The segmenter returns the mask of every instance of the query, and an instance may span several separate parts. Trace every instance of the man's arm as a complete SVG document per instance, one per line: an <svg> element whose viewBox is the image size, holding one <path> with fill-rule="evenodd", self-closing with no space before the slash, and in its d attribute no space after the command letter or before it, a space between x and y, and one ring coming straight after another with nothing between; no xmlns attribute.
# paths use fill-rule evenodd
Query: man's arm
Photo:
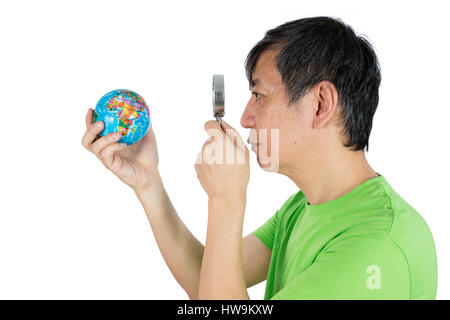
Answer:
<svg viewBox="0 0 450 320"><path fill-rule="evenodd" d="M209 199L208 205L209 215L206 241L199 286L199 299L249 299L243 269L242 230L242 226L245 207L245 195L237 194L236 197L224 198L215 198Z"/></svg>
<svg viewBox="0 0 450 320"><path fill-rule="evenodd" d="M246 287L249 288L267 279L267 277L272 251L264 244L254 234L250 234L243 238L242 250L243 252L243 265L244 275L246 282Z"/></svg>
<svg viewBox="0 0 450 320"><path fill-rule="evenodd" d="M198 285L201 265L204 247L195 237L185 225L178 215L162 183L160 176L158 175L159 179L150 189L141 194L136 194L144 209L150 224L159 249L167 265L177 281L187 293L190 299L197 299L198 295Z"/></svg>
<svg viewBox="0 0 450 320"><path fill-rule="evenodd" d="M138 198L143 206L152 229L157 243L163 257L173 275L177 281L187 293L190 299L198 299L200 274L204 251L204 247L195 237L181 220L172 204L168 195L165 190L159 175L156 183L154 184L151 189L142 194L137 194ZM271 250L266 246L254 235L251 234L242 239L242 259L245 283L247 288L265 280L267 275L268 268L271 256Z"/></svg>

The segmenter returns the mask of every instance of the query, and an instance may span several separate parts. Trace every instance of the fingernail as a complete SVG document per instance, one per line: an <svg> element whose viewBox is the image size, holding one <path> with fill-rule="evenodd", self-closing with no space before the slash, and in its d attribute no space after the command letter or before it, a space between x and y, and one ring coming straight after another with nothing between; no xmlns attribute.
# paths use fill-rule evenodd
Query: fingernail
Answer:
<svg viewBox="0 0 450 320"><path fill-rule="evenodd" d="M103 125L102 121L99 121L95 123L95 127L98 128L99 128Z"/></svg>
<svg viewBox="0 0 450 320"><path fill-rule="evenodd" d="M117 137L121 134L120 133L119 131L112 133L112 137L116 138Z"/></svg>

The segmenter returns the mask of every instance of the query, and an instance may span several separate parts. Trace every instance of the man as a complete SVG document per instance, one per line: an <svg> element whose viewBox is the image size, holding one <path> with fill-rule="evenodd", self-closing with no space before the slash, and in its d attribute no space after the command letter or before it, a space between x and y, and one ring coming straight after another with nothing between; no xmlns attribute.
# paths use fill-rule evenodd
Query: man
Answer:
<svg viewBox="0 0 450 320"><path fill-rule="evenodd" d="M245 63L252 95L242 115L241 126L250 129L249 141L262 168L288 176L299 188L264 225L242 239L242 228L249 174L249 153L238 133L225 122L207 121L205 127L210 138L205 144L195 165L197 175L208 196L209 217L206 242L204 247L184 225L171 203L158 172L158 155L153 129L136 145L125 147L117 143L119 136L96 137L103 127L101 122L92 124L92 108L88 112L86 119L87 130L81 143L98 156L105 166L131 187L144 207L162 255L176 279L192 299L248 299L247 288L267 279L265 299L435 299L437 283L437 269L435 248L431 233L422 217L393 190L385 178L370 167L365 156L373 118L378 102L378 90L381 78L377 58L370 44L339 20L326 17L316 17L289 22L267 32L265 36L250 52Z"/></svg>

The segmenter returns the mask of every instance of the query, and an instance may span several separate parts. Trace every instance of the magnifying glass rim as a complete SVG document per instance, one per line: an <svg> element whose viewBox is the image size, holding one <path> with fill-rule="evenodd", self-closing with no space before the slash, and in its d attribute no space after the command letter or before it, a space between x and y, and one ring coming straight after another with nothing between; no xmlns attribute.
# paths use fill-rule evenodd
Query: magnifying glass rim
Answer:
<svg viewBox="0 0 450 320"><path fill-rule="evenodd" d="M225 98L224 93L224 75L220 74L214 74L213 77L212 95L213 103L213 116L217 118L219 117L223 117L224 115L224 102Z"/></svg>

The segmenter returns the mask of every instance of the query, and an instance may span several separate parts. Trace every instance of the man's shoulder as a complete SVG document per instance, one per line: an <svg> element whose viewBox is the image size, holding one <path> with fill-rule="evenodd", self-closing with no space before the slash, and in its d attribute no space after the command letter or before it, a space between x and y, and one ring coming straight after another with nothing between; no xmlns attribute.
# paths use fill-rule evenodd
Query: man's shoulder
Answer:
<svg viewBox="0 0 450 320"><path fill-rule="evenodd" d="M437 261L434 241L430 230L425 220L422 216L413 206L397 193L389 183L385 182L380 185L383 190L383 195L386 199L387 209L391 212L392 220L387 233L389 237L403 255L407 264L411 279L411 299L425 299L434 298L436 293L437 279ZM416 289L421 287L421 291Z"/></svg>
<svg viewBox="0 0 450 320"><path fill-rule="evenodd" d="M417 238L422 233L430 233L427 223L423 217L414 207L395 191L393 187L388 183L386 182L381 184L383 191L383 195L386 199L387 206L392 212L392 224L390 228L390 235L395 238L401 237L403 234L412 238Z"/></svg>

